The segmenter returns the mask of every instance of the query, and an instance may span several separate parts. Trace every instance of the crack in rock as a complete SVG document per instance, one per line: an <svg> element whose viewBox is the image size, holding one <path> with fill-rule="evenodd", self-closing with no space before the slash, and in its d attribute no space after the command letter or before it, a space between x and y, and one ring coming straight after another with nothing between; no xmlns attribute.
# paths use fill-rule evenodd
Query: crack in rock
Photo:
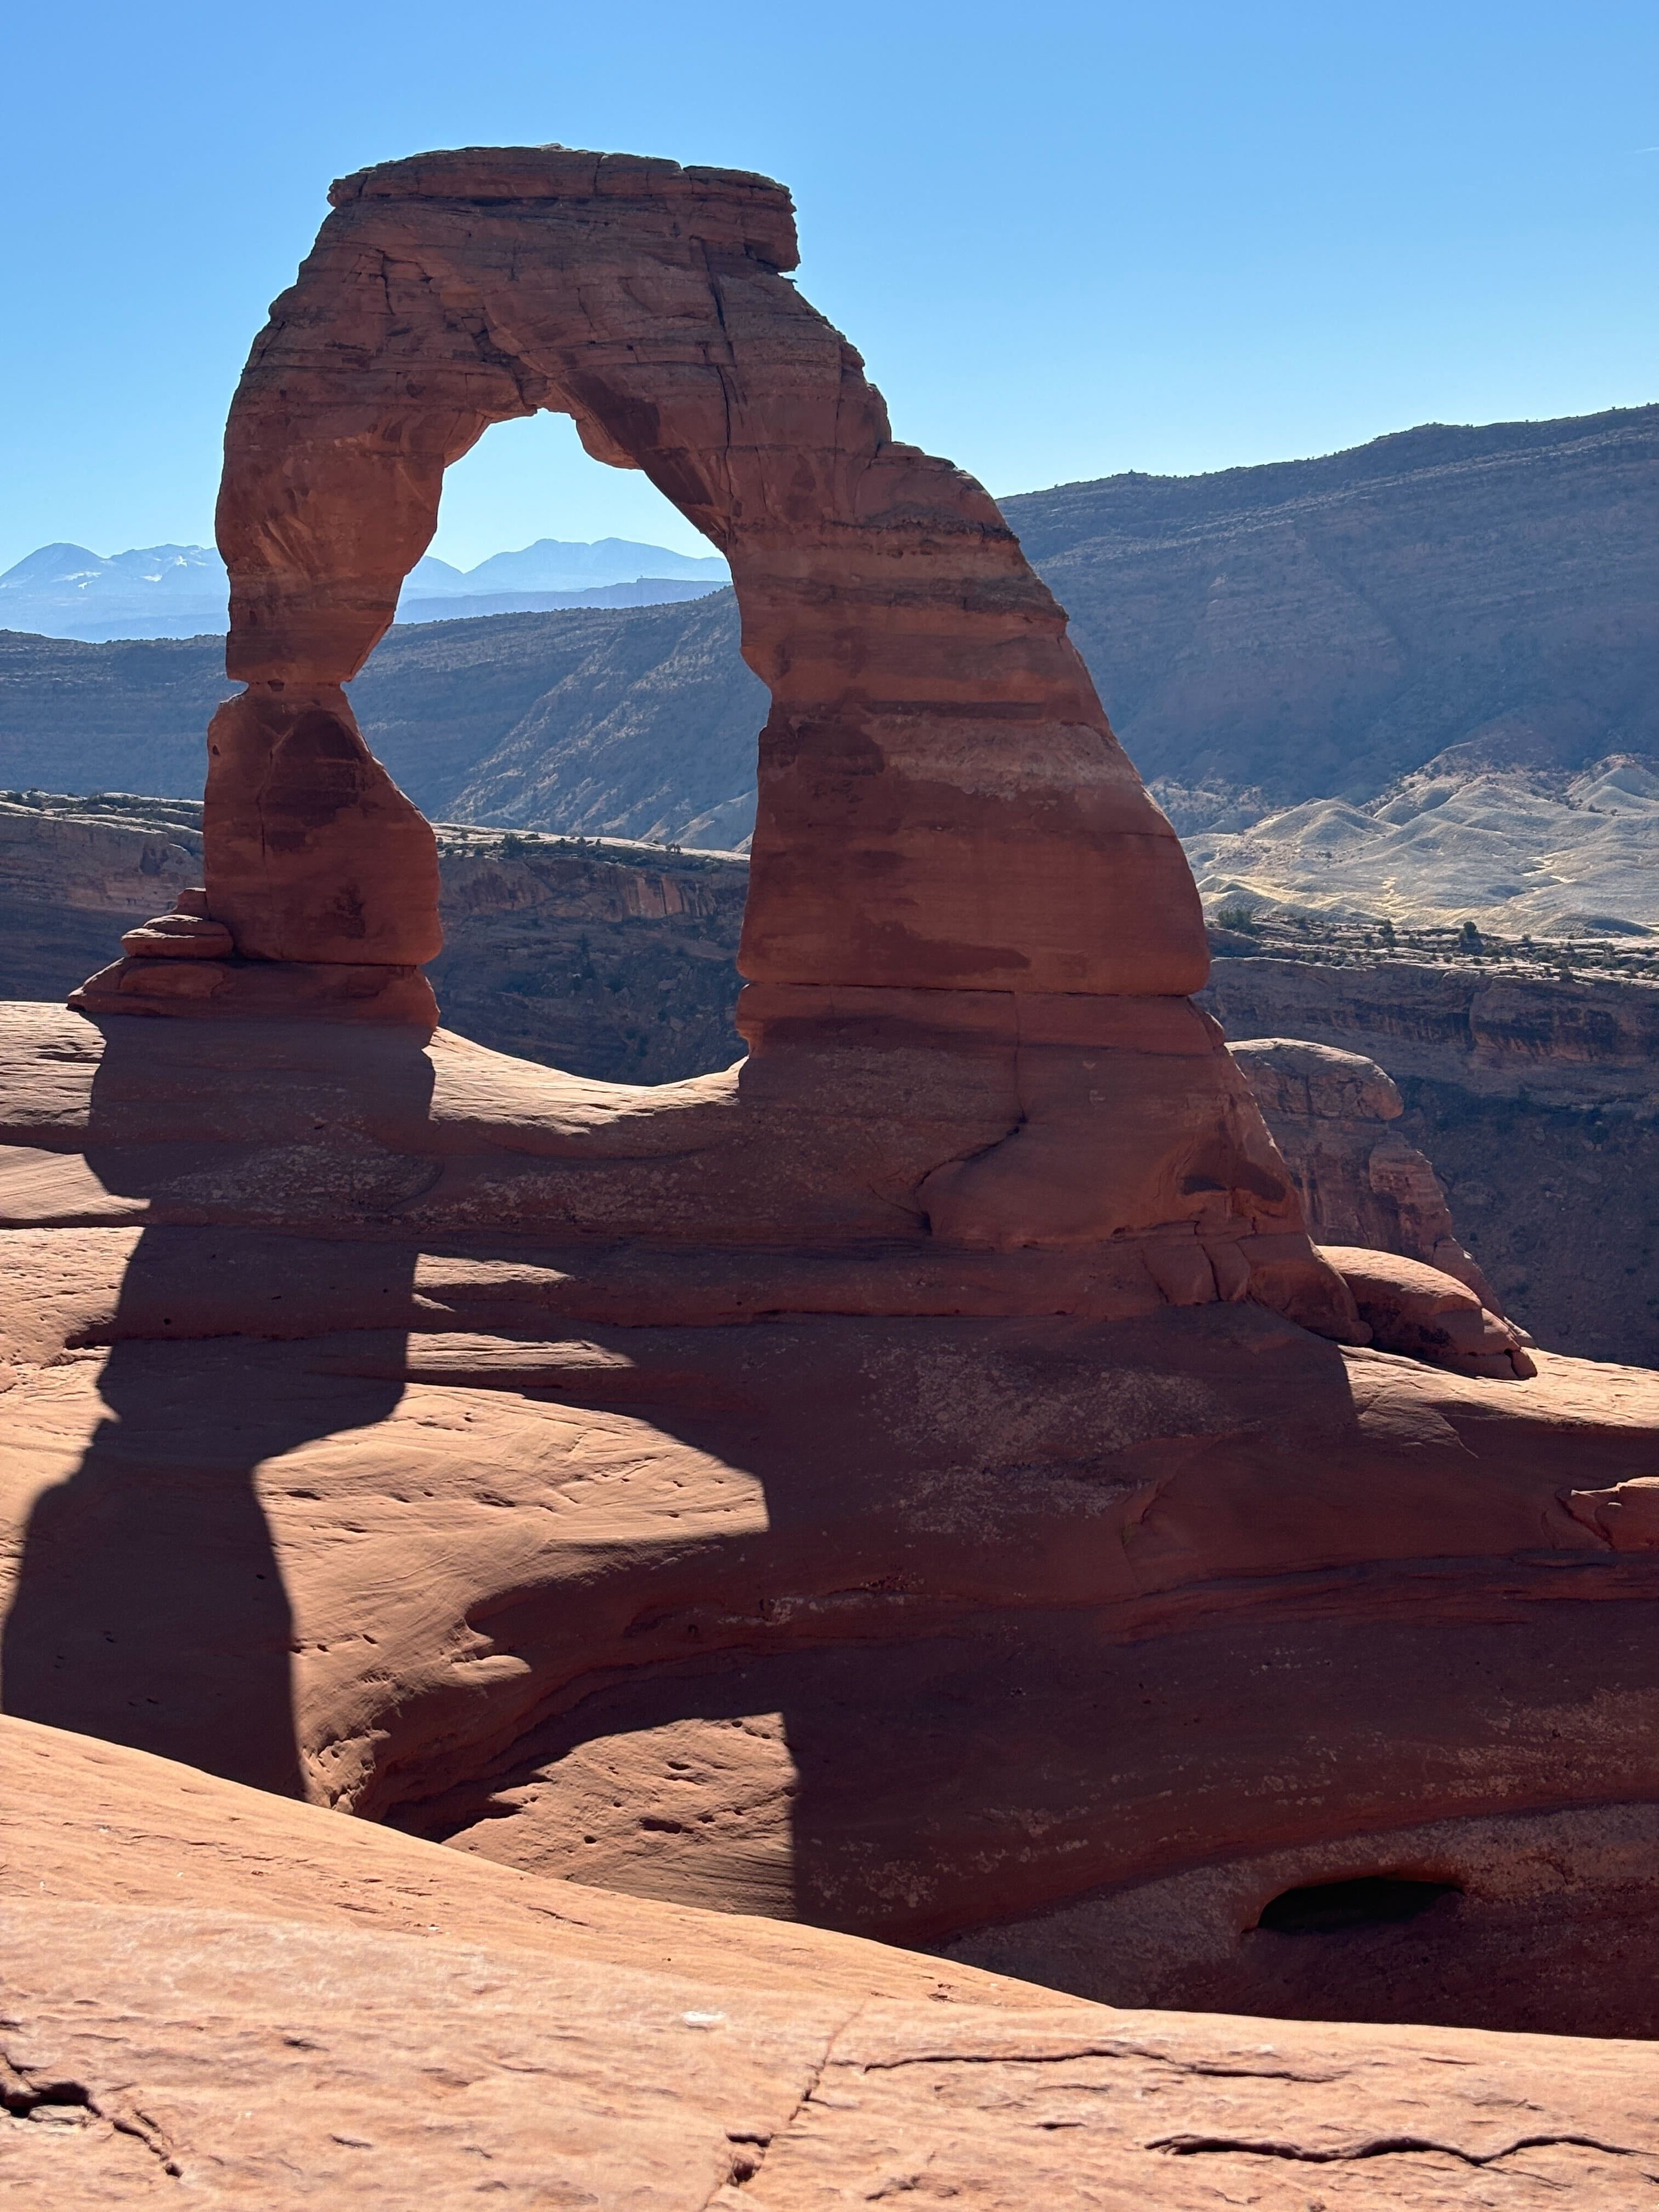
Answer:
<svg viewBox="0 0 1659 2212"><path fill-rule="evenodd" d="M82 2111L111 2126L116 2132L136 2141L161 2162L164 2171L173 2179L182 2179L182 2171L162 2130L143 2112L104 2106L85 2084L70 2078L36 2079L15 2063L5 2051L0 2049L0 2110L23 2124L58 2111Z"/></svg>
<svg viewBox="0 0 1659 2212"><path fill-rule="evenodd" d="M851 2028L866 2008L862 2002L830 2032L795 2105L780 2127L769 2132L759 2129L727 2130L726 2140L732 2149L726 2171L705 2203L702 2212L709 2212L726 2190L743 2190L760 2174L775 2142L792 2130L805 2109L811 2103L833 2055L836 2043Z"/></svg>
<svg viewBox="0 0 1659 2212"><path fill-rule="evenodd" d="M1303 2069L1286 2064L1258 2067L1183 2057L1166 2051L1121 2043L1098 2043L1050 2052L1011 2051L984 2053L926 2051L860 2063L860 2073L876 2073L918 2065L1062 2065L1094 2058L1117 2060L1140 2059L1161 2065L1180 2075L1206 2078L1277 2081L1324 2086L1344 2080L1348 2069L1340 2067L1325 2070Z"/></svg>
<svg viewBox="0 0 1659 2212"><path fill-rule="evenodd" d="M1317 2164L1344 2163L1395 2154L1439 2154L1451 2156L1473 2167L1485 2168L1525 2149L1553 2146L1581 2147L1620 2158L1638 2155L1632 2147L1613 2145L1587 2135L1574 2133L1540 2133L1521 2137L1486 2154L1470 2152L1453 2143L1411 2136L1382 2137L1342 2148L1319 2149L1285 2141L1192 2135L1176 2135L1153 2139L1145 2147L1177 2155L1215 2154L1260 2156Z"/></svg>

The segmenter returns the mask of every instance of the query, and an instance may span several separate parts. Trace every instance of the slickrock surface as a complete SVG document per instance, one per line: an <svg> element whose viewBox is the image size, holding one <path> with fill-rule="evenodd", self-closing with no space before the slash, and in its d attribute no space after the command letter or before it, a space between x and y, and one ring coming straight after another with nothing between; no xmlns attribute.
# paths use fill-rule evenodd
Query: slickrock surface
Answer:
<svg viewBox="0 0 1659 2212"><path fill-rule="evenodd" d="M1294 1972L1247 1930L1297 1880L1421 1872L1408 1832L1441 1823L1430 1872L1474 1900L1453 1923L1452 2016L1604 2032L1655 2028L1647 1863L1638 1850L1549 1856L1529 1823L1659 1798L1659 1681L1650 1631L1659 1555L1614 1539L1604 1500L1655 1472L1659 1377L1538 1356L1536 1379L1498 1381L1328 1341L1250 1301L1177 1304L1197 1237L977 1249L928 1233L902 1202L915 1143L970 1152L995 1103L994 1063L912 1061L918 1111L892 1125L884 1083L829 1116L760 1054L732 1073L651 1091L585 1084L451 1039L352 1025L106 1021L14 1006L3 1020L6 1407L3 1691L8 1709L359 1812L524 1868L915 1942L1014 1945L1035 1977L1115 1996L1154 1980L1167 2003L1217 1973L1215 1927L1170 1921L1131 1959L1109 1932L1123 1897L1181 1869L1229 1868L1231 2008L1392 2014L1399 1931L1317 1945ZM1480 1901L1499 1814L1520 1862L1569 1868L1492 1917ZM1601 1913L1626 1933L1595 1977L1558 1931Z"/></svg>
<svg viewBox="0 0 1659 2212"><path fill-rule="evenodd" d="M1620 2211L1659 2184L1650 2051L1627 2044L1105 2010L1001 1978L817 1931L625 1899L519 1874L70 1735L0 1722L0 1849L7 1869L5 2021L0 2026L0 2191L58 2212L188 2201L271 2211L348 2200L368 2208L587 2205L678 2212L803 2212L896 2197L980 2209L1147 2204L1176 2212L1243 2202L1281 2212L1318 2207L1531 2209L1562 2201Z"/></svg>

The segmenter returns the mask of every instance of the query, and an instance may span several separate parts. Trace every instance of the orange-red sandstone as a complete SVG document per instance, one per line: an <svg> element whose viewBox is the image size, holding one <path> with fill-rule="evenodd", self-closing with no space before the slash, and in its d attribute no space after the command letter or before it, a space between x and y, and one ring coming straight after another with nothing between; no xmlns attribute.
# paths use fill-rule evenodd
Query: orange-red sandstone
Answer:
<svg viewBox="0 0 1659 2212"><path fill-rule="evenodd" d="M17 1007L6 1017L0 1207L7 1233L4 1696L10 1709L395 1821L526 1867L1001 1958L1089 1994L1375 2014L1398 2002L1398 1954L1334 1940L1286 1960L1248 1934L1268 1899L1300 1880L1395 1871L1462 1883L1440 1972L1411 1985L1467 2020L1646 2031L1654 2022L1650 1820L1659 1798L1659 1678L1649 1629L1659 1567L1625 1500L1656 1467L1659 1380L1541 1355L1532 1381L1455 1375L1375 1348L1340 1347L1249 1301L1171 1305L1141 1240L1003 1250L945 1245L886 1188L917 1132L766 1102L767 1064L659 1092L580 1083L450 1040L351 1025L109 1021ZM1222 1885L1206 1905L1149 1924L1133 1900L1151 1885L1208 1869Z"/></svg>
<svg viewBox="0 0 1659 2212"><path fill-rule="evenodd" d="M252 686L215 724L205 899L240 957L124 962L84 997L106 1020L12 1009L0 1082L0 1217L16 1224L3 1317L14 1346L4 1696L14 1709L372 1814L523 1865L990 1956L1076 1990L1315 2014L1451 2008L1456 2018L1651 2032L1657 1728L1647 1492L1659 1443L1659 1382L1547 1358L1528 1376L1455 1285L1363 1273L1369 1311L1310 1243L1285 1169L1218 1033L1182 997L1203 972L1195 898L1178 848L1109 734L1054 607L978 486L891 439L854 355L787 285L787 203L763 181L543 149L428 157L355 179L253 355L231 419L222 532L233 575L232 671ZM770 684L738 1070L654 1091L580 1083L429 1035L430 839L357 740L339 689L373 644L433 523L442 468L493 418L562 406L597 453L639 464L730 552L751 659ZM1376 1929L1288 1954L1261 1912L1284 1889L1355 1875L1431 1881L1437 1903L1398 1947ZM1452 1375L1398 1352L1474 1361Z"/></svg>
<svg viewBox="0 0 1659 2212"><path fill-rule="evenodd" d="M521 1875L79 1737L0 1722L0 1862L6 1868L4 2022L0 2023L0 2194L58 2212L189 2202L272 2212L346 2200L370 2208L584 2205L662 2212L823 2212L850 2203L945 2202L967 2212L1146 2206L1182 2212L1243 2202L1271 2212L1528 2212L1567 2199L1591 2212L1621 2212L1659 2185L1650 2051L1634 2045L1110 2010L851 1939L599 1893Z"/></svg>

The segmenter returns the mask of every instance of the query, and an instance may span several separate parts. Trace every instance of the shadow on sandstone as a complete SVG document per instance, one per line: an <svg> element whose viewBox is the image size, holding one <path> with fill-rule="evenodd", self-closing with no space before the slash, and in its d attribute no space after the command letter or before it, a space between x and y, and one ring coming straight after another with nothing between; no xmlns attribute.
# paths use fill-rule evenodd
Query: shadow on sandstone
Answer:
<svg viewBox="0 0 1659 2212"><path fill-rule="evenodd" d="M144 1231L126 1267L97 1386L105 1412L74 1474L40 1495L31 1513L0 1647L0 1707L13 1715L134 1747L283 1795L305 1795L290 1689L295 1621L259 1492L259 1474L300 1445L384 1420L404 1394L399 1381L307 1376L257 1340L262 1324L276 1336L285 1288L281 1238L262 1238L252 1269L235 1233L191 1238L186 1268L164 1226ZM106 1041L91 1097L86 1160L106 1190L143 1200L177 1194L193 1157L198 1187L207 1194L227 1170L210 1141L178 1126L191 1109L156 1093L151 1023L118 1019L100 1023ZM422 1115L431 1089L430 1066L413 1043L393 1089L404 1109ZM404 1306L412 1255L387 1248L387 1296ZM217 1335L200 1333L204 1312L217 1315Z"/></svg>
<svg viewBox="0 0 1659 2212"><path fill-rule="evenodd" d="M1379 1703L1444 1703L1435 1668L1414 1668L1360 1577L1340 1565L1403 1504L1376 1492L1340 1350L1256 1308L1216 1307L1110 1326L1069 1319L796 1318L693 1330L585 1327L596 1371L561 1380L558 1404L635 1414L680 1448L687 1533L651 1553L637 1546L477 1598L466 1625L494 1656L519 1662L511 1729L478 1708L466 1743L447 1732L440 1762L404 1752L365 1802L398 1826L565 1876L913 1942L1205 1849L1219 1808L1267 1835L1283 1833L1288 1762L1319 1797L1334 1760L1348 1758L1360 1814L1392 1811L1401 1778L1376 1775L1373 1728ZM727 1535L693 1529L697 1468L737 1472L752 1482L765 1525ZM1264 1622L1265 1580L1288 1543L1339 1563L1310 1581L1304 1650L1280 1597ZM1326 1478L1339 1456L1373 1501L1357 1518ZM1324 1698L1336 1744L1310 1735L1310 1695Z"/></svg>

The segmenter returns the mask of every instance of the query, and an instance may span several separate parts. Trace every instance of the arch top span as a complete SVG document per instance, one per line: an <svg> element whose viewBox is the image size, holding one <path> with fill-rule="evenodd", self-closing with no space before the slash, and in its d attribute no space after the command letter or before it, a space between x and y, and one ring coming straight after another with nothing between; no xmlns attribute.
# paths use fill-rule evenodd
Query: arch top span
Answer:
<svg viewBox="0 0 1659 2212"><path fill-rule="evenodd" d="M373 199L455 199L474 206L542 201L635 202L646 194L680 207L695 234L714 244L731 246L782 272L795 269L799 260L793 198L786 185L760 173L714 167L683 166L667 158L592 152L551 144L538 147L440 149L368 167L334 181L327 196L331 209Z"/></svg>
<svg viewBox="0 0 1659 2212"><path fill-rule="evenodd" d="M794 215L787 192L765 178L628 156L532 147L430 153L341 179L316 245L256 343L230 410L218 529L232 583L228 672L250 687L215 723L207 817L209 898L244 951L283 959L425 960L435 948L435 872L421 853L424 826L363 749L343 691L392 621L402 580L434 536L444 471L494 422L545 408L571 414L590 453L644 473L731 562L746 658L773 695L760 744L758 811L741 969L761 982L1096 994L1184 994L1202 982L1206 962L1198 901L1180 847L1114 738L1058 607L981 486L952 465L897 441L858 353L796 290Z"/></svg>

